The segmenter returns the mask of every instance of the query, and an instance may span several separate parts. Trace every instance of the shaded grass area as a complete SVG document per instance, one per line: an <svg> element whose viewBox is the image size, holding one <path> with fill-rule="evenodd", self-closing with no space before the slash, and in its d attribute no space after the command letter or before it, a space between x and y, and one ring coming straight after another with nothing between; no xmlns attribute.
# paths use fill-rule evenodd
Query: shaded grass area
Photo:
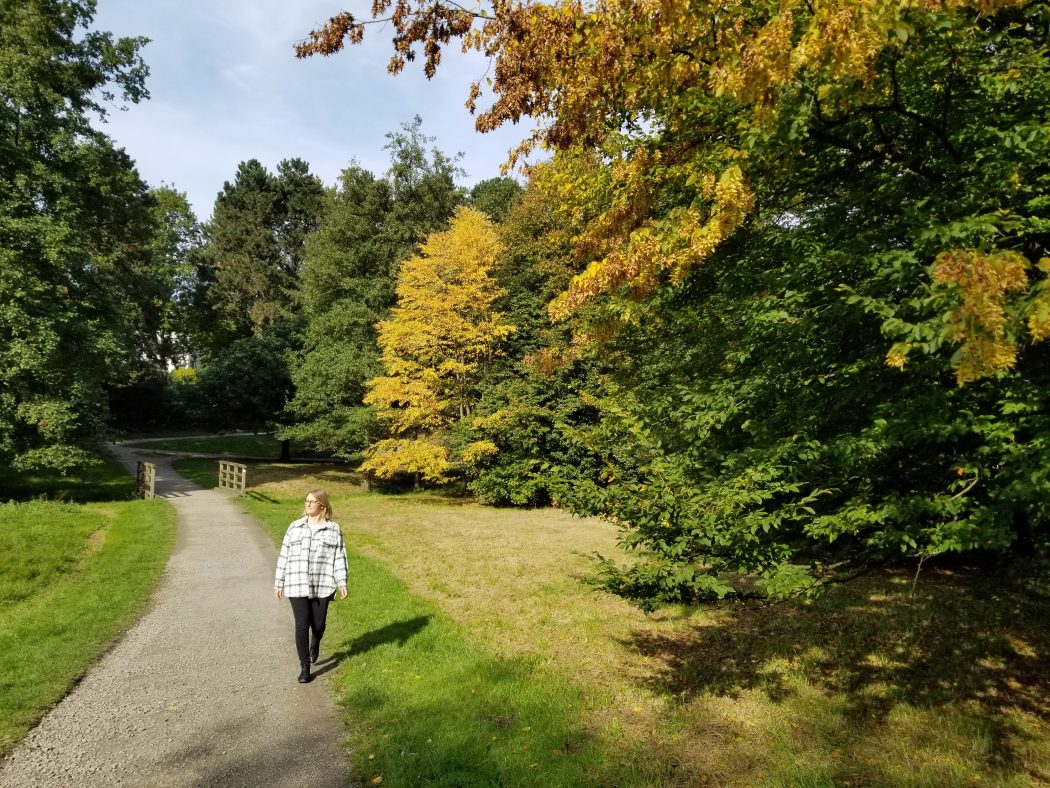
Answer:
<svg viewBox="0 0 1050 788"><path fill-rule="evenodd" d="M218 454L234 457L251 457L280 458L281 442L272 434L256 434L252 435L228 435L173 437L160 440L138 441L129 441L125 445L136 448Z"/></svg>
<svg viewBox="0 0 1050 788"><path fill-rule="evenodd" d="M537 658L522 655L496 657L472 644L463 628L441 613L433 603L420 598L380 565L351 550L350 561L352 596L348 602L333 605L319 670L337 669L333 684L345 710L353 746L352 762L359 779L393 785L489 786L496 785L652 785L661 783L663 767L622 746L613 752L581 722L583 701L581 689L567 678L547 670ZM246 509L265 524L276 544L301 505L300 494L245 498Z"/></svg>
<svg viewBox="0 0 1050 788"><path fill-rule="evenodd" d="M929 563L913 589L913 566L871 575L814 600L758 607L733 604L704 609L670 608L648 616L609 595L590 591L578 581L591 570L588 554L616 555L615 530L604 522L572 518L558 511L495 510L430 494L390 496L360 493L354 477L341 468L261 465L249 473L254 512L282 508L272 525L275 535L298 513L303 491L320 485L329 491L347 539L361 555L402 581L418 607L346 632L352 644L403 632L423 617L456 623L463 647L506 665L541 667L544 675L572 683L572 701L562 705L572 730L609 761L627 763L626 777L613 770L578 772L583 784L631 784L648 778L661 785L873 786L952 785L1024 786L1050 783L1050 599L1006 575ZM426 690L417 700L408 677L425 676L431 655L410 663L364 661L379 647L358 655L350 645L343 670L387 673L403 681L394 687L368 685L369 675L338 678L350 718L362 720L373 730L367 750L359 749L359 776L371 778L366 766L391 754L377 750L386 741L400 753L426 753L415 730L417 715L429 715ZM369 606L385 593L354 588L350 616L371 622ZM415 784L405 773L396 772L386 784Z"/></svg>
<svg viewBox="0 0 1050 788"><path fill-rule="evenodd" d="M0 590L0 752L6 751L74 684L88 666L139 613L163 572L175 535L175 513L166 502L157 500L98 503L78 505L39 501L28 504L0 504L2 580Z"/></svg>
<svg viewBox="0 0 1050 788"><path fill-rule="evenodd" d="M47 470L29 471L17 471L9 467L0 467L0 502L28 500L34 498L44 498L52 500L80 502L114 500L127 500L133 496L135 489L135 480L127 474L116 458L106 452L100 459L100 463L66 475L60 475Z"/></svg>
<svg viewBox="0 0 1050 788"><path fill-rule="evenodd" d="M933 569L913 592L910 574L893 570L835 590L809 603L723 609L706 620L664 632L639 629L621 644L644 657L653 669L643 681L656 695L673 699L673 724L692 740L714 739L723 743L714 767L728 775L728 764L750 764L755 775L772 785L1034 785L1050 781L1050 607L1045 599L1028 597L1002 577L984 577L968 572ZM756 741L769 742L771 751L762 753Z"/></svg>

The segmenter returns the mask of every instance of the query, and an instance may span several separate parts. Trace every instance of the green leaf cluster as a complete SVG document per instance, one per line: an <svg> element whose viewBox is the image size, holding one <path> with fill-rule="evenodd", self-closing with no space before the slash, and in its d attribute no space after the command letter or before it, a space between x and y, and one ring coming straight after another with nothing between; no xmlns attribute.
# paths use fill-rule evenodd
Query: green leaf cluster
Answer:
<svg viewBox="0 0 1050 788"><path fill-rule="evenodd" d="M878 56L870 86L830 91L803 71L790 86L771 125L752 122L750 107L708 98L696 100L694 128L660 128L623 144L652 153L684 144L722 148L727 140L745 153L756 210L685 282L664 281L647 301L633 305L627 292L613 294L596 314L621 320L619 333L594 349L618 370L597 400L603 417L597 435L607 464L599 509L623 526L623 543L639 554L631 565L601 564L608 587L643 604L752 595L778 597L809 592L882 562L950 553L1025 554L1050 548L1049 347L1025 325L1047 277L1035 264L1050 253L1048 201L1050 137L1049 5L1031 3L978 18L968 13L914 11L908 35ZM993 303L992 295L939 283L933 273L940 254L951 249L1017 256L1027 268L1028 286ZM986 334L1015 348L1013 360L964 384L956 372L976 340L952 328L977 309L1002 308L1002 335ZM669 182L649 210L670 213L691 199L690 189Z"/></svg>
<svg viewBox="0 0 1050 788"><path fill-rule="evenodd" d="M69 468L88 461L106 425L108 385L141 369L143 354L152 351L158 316L140 305L149 302L156 283L148 253L152 232L151 200L130 159L91 124L94 118L104 117L117 93L132 103L146 96L144 81L147 69L137 54L145 39L115 39L107 33L89 30L95 3L32 0L0 3L0 461L26 466Z"/></svg>

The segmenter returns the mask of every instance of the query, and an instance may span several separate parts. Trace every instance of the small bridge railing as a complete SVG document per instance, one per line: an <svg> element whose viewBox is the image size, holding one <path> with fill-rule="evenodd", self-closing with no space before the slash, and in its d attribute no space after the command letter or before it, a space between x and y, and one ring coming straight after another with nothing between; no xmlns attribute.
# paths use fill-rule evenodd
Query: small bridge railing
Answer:
<svg viewBox="0 0 1050 788"><path fill-rule="evenodd" d="M154 464L142 461L137 461L136 486L136 497L147 499L152 499L156 497L155 489L156 473Z"/></svg>
<svg viewBox="0 0 1050 788"><path fill-rule="evenodd" d="M218 480L220 489L227 489L236 491L243 495L245 493L247 468L246 465L222 460L219 464Z"/></svg>

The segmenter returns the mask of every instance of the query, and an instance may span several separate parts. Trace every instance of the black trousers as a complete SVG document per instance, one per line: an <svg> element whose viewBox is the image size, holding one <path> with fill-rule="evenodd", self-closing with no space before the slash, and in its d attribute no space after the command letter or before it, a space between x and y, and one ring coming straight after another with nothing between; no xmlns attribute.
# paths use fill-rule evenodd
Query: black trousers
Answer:
<svg viewBox="0 0 1050 788"><path fill-rule="evenodd" d="M320 642L325 632L328 603L334 599L335 593L327 597L322 598L288 597L293 612L295 623L295 639L297 652L301 665L308 665L310 661L309 650L309 634L312 630L315 642Z"/></svg>

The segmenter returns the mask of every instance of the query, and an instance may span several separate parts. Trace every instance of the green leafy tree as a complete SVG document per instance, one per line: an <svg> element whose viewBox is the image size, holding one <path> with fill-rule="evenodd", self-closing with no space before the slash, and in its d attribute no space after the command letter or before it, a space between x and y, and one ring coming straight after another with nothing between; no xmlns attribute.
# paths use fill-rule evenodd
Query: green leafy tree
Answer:
<svg viewBox="0 0 1050 788"><path fill-rule="evenodd" d="M417 115L412 121L401 124L399 130L386 135L388 142L384 148L390 152L391 166L386 175L392 194L391 216L387 228L388 237L401 248L401 255L393 260L395 275L399 262L414 252L420 243L431 233L446 226L454 208L465 200L463 190L456 185L456 179L464 174L457 163L462 155L449 156L431 144L436 140L422 133L422 118Z"/></svg>
<svg viewBox="0 0 1050 788"><path fill-rule="evenodd" d="M143 85L147 70L137 53L145 39L121 38L89 29L95 3L31 0L0 3L0 460L18 465L66 468L88 461L107 419L106 385L140 368L145 341L156 324L140 305L150 297L151 279L148 270L151 221L147 191L128 157L92 126L92 117L104 117L116 93L132 103L148 96Z"/></svg>
<svg viewBox="0 0 1050 788"><path fill-rule="evenodd" d="M585 9L567 2L499 5L478 18L454 4L399 4L391 71L399 71L422 44L428 74L436 68L444 43L472 31L467 43L495 57L494 104L477 118L482 131L527 115L547 120L524 149L543 143L557 153L544 181L582 230L572 244L579 272L549 307L552 317L572 322L580 341L618 369L601 398L602 429L593 436L609 465L595 510L624 525L624 540L641 558L628 568L605 563L609 586L644 603L745 594L785 597L898 557L974 551L1021 554L1048 547L1047 338L1050 333L1047 191L1048 3L1007 0L952 0L924 3L781 0L743 3L600 2ZM330 53L362 35L361 23L344 13L299 46L299 54Z"/></svg>
<svg viewBox="0 0 1050 788"><path fill-rule="evenodd" d="M394 436L373 443L361 468L385 478L402 471L430 481L442 481L456 462L471 462L496 448L488 441L475 442L456 452L450 451L449 431L455 424L469 416L478 399L476 387L482 367L496 353L500 341L515 330L491 307L501 291L489 272L499 252L499 241L493 225L478 210L462 207L457 210L447 231L430 235L419 254L403 263L397 276L397 304L389 318L378 326L384 374L369 381L365 403L374 405Z"/></svg>
<svg viewBox="0 0 1050 788"><path fill-rule="evenodd" d="M481 181L471 188L468 197L470 205L486 214L492 221L498 224L505 220L513 202L522 194L522 186L512 178L504 177L498 177Z"/></svg>
<svg viewBox="0 0 1050 788"><path fill-rule="evenodd" d="M154 306L161 314L156 363L158 367L177 366L188 356L194 355L194 349L190 341L192 326L189 322L196 271L191 257L203 244L202 229L185 194L170 186L162 186L152 190L154 229L152 249L153 271L159 287Z"/></svg>
<svg viewBox="0 0 1050 788"><path fill-rule="evenodd" d="M472 418L464 425L462 441L490 441L499 451L479 458L464 469L469 489L487 503L503 505L540 505L552 503L572 508L593 507L598 491L599 457L590 447L590 437L599 413L587 399L604 390L598 366L591 358L583 358L572 344L571 331L563 325L552 325L547 317L547 303L566 287L574 272L571 257L571 237L579 230L564 216L554 195L537 188L528 188L516 197L499 229L502 250L492 272L504 291L495 306L517 330L503 343L504 353L489 364L479 385L481 396Z"/></svg>
<svg viewBox="0 0 1050 788"><path fill-rule="evenodd" d="M193 342L192 300L197 272L192 260L202 245L201 228L184 193L169 185L150 190L151 238L148 274L139 304L145 316L144 325L135 332L142 345L137 369L113 382L107 391L112 419L118 428L139 430L183 426L195 422L197 412L189 407L189 398L179 395L185 386L173 386L169 370L185 365L199 357Z"/></svg>
<svg viewBox="0 0 1050 788"><path fill-rule="evenodd" d="M292 391L288 360L298 338L289 323L282 323L255 335L236 340L200 372L192 388L183 386L181 393L190 398L189 407L196 411L203 426L218 430L245 429L255 430L272 429L279 420Z"/></svg>
<svg viewBox="0 0 1050 788"><path fill-rule="evenodd" d="M289 425L283 434L323 451L345 456L356 456L382 433L373 410L362 403L367 381L381 373L375 324L387 316L396 299L395 280L399 265L428 234L444 227L463 194L455 184L457 172L453 160L436 150L426 151L431 140L423 135L419 118L388 135L392 166L384 178L378 178L354 164L345 170L336 189L330 192L323 222L307 243L298 297L308 323L304 351L294 370L296 393L288 408Z"/></svg>

